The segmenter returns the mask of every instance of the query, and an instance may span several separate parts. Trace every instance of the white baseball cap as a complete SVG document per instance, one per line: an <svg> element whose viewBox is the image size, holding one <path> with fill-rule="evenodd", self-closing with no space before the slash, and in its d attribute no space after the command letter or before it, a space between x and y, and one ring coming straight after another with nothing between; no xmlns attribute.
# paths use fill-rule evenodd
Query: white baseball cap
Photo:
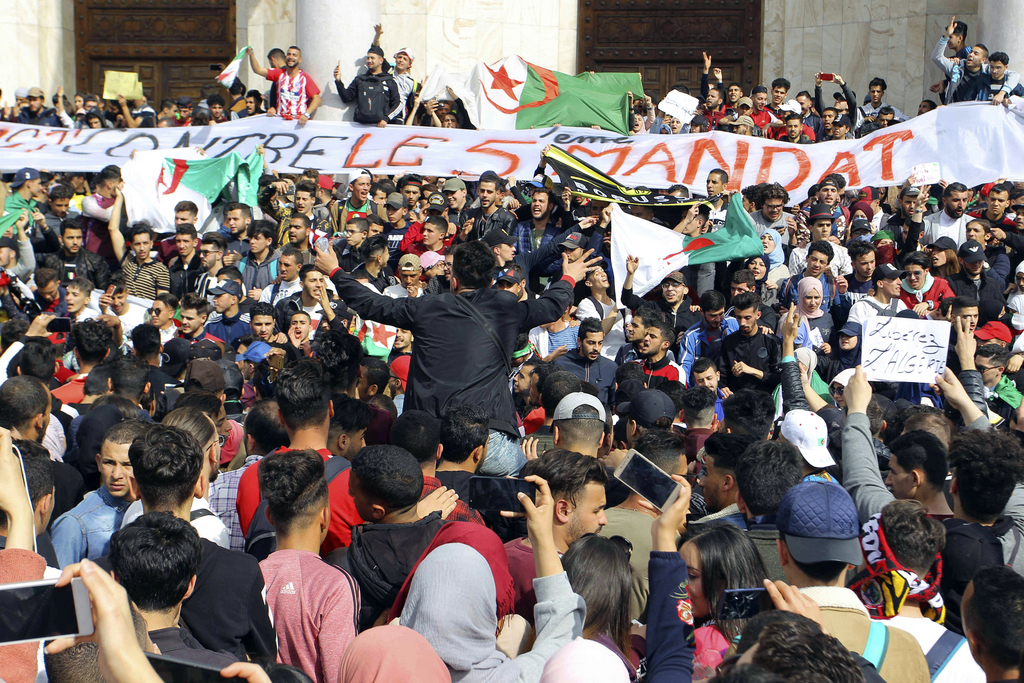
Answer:
<svg viewBox="0 0 1024 683"><path fill-rule="evenodd" d="M805 410L792 410L787 413L781 426L781 436L798 449L806 462L813 467L820 468L832 466L836 464L827 447L828 437L828 432L826 424L822 417L813 412Z"/></svg>
<svg viewBox="0 0 1024 683"><path fill-rule="evenodd" d="M415 56L413 52L410 48L402 48L396 52L393 56L393 58L397 59L398 55L403 54L403 53L407 55L410 61L415 61Z"/></svg>
<svg viewBox="0 0 1024 683"><path fill-rule="evenodd" d="M578 418L606 420L605 408L598 398L584 392L573 392L564 397L558 404L554 412L553 421ZM575 415L576 408L585 407L591 408L586 415ZM595 418L593 414L595 410L597 414Z"/></svg>

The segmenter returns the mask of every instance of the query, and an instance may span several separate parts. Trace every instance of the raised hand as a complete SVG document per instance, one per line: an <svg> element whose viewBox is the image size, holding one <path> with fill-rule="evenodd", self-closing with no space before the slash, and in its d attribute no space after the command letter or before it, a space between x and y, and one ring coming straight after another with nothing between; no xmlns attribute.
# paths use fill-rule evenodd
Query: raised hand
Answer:
<svg viewBox="0 0 1024 683"><path fill-rule="evenodd" d="M712 61L711 57L705 52L702 52L704 65L703 70L703 74L708 74L711 67Z"/></svg>
<svg viewBox="0 0 1024 683"><path fill-rule="evenodd" d="M639 258L631 255L627 255L626 260L626 265L627 273L631 274L635 274L639 266Z"/></svg>

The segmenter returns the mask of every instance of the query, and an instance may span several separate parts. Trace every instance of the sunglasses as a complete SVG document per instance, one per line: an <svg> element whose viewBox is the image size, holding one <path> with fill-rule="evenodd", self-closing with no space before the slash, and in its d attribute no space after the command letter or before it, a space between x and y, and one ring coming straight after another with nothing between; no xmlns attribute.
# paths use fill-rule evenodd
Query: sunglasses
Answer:
<svg viewBox="0 0 1024 683"><path fill-rule="evenodd" d="M846 387L837 384L833 384L829 386L829 393L833 396L842 396Z"/></svg>

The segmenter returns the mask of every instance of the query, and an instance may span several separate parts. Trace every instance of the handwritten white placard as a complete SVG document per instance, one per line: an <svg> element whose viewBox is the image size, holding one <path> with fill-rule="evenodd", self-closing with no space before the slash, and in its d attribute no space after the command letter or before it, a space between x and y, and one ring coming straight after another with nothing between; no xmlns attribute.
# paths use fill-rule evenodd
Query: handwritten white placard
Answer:
<svg viewBox="0 0 1024 683"><path fill-rule="evenodd" d="M869 381L884 381L934 383L936 375L943 374L946 364L951 324L945 321L917 320L906 318L875 316L866 320L863 326L862 345L862 366Z"/></svg>

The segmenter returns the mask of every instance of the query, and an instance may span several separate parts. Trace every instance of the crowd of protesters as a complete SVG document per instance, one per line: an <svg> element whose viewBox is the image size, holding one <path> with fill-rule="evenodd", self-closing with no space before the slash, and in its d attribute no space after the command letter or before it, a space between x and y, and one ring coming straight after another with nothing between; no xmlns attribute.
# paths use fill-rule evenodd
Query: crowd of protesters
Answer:
<svg viewBox="0 0 1024 683"><path fill-rule="evenodd" d="M311 168L300 175L264 173L255 206L221 201L204 224L191 201L175 205L172 235L127 219L120 168L85 174L24 168L5 178L7 227L0 237L0 534L0 582L80 577L92 595L93 637L0 646L0 677L7 681L157 681L145 651L255 681L379 682L954 681L1017 681L1024 650L1024 182L849 187L843 174L826 175L799 202L776 182L741 189L764 253L670 272L649 294L633 292L642 260L628 256L621 291L612 280L610 204L577 196L545 176L543 160L534 179L354 174L341 183ZM688 123L660 115L650 100L636 102L634 133L695 133L717 128L805 143L863 135L906 119L884 102L885 81L874 78L862 103L838 74L822 74L789 105L785 78L745 93L705 60L702 111ZM70 118L61 93L50 111L36 87L5 118L25 123L87 127L201 125L264 112L304 122L316 116L320 90L300 68L302 50L292 46L250 66L273 84L268 94L240 86L150 107L81 95ZM458 102L420 102L410 49L385 60L379 27L363 73L336 88L363 124L469 125ZM875 316L950 322L946 369L929 383L868 381L860 362L865 322ZM1004 104L1020 87L1006 55L966 43L967 26L952 19L934 52L948 79L934 87L943 103L982 99ZM632 214L688 236L717 231L727 217L729 174L716 168L690 207L627 207ZM615 469L635 451L677 482L678 494L660 509L616 478ZM477 476L525 478L537 491L499 514L470 495ZM822 83L841 86L833 107L822 106ZM686 186L662 191L688 198Z"/></svg>

